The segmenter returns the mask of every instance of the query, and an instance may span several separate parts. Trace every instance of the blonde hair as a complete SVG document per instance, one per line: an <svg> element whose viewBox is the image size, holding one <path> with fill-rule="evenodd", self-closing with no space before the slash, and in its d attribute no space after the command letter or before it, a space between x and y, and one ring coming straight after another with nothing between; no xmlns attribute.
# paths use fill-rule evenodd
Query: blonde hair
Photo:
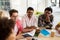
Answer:
<svg viewBox="0 0 60 40"><path fill-rule="evenodd" d="M0 18L5 17L7 17L8 19L9 15L8 12L4 10L0 10Z"/></svg>

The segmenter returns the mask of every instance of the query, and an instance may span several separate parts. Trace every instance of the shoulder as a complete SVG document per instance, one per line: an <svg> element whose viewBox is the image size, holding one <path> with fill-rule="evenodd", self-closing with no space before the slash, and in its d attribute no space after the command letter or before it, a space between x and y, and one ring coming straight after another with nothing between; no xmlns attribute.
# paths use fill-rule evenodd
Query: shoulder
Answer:
<svg viewBox="0 0 60 40"><path fill-rule="evenodd" d="M38 18L45 16L44 15L43 13L41 16L40 14Z"/></svg>

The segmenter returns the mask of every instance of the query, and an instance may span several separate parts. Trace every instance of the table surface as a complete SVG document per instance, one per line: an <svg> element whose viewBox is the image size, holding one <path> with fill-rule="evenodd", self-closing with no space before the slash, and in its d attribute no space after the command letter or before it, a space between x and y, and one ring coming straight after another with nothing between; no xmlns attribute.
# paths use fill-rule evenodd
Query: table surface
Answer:
<svg viewBox="0 0 60 40"><path fill-rule="evenodd" d="M54 36L55 37L48 36L50 37L45 37L40 34L39 35L37 38L40 38L42 40L60 40L60 37ZM25 40L27 39L22 39ZM29 38L29 37L28 36L28 38Z"/></svg>
<svg viewBox="0 0 60 40"><path fill-rule="evenodd" d="M60 37L55 36L53 37L45 37L39 34L38 38L39 38L43 40L60 40Z"/></svg>
<svg viewBox="0 0 60 40"><path fill-rule="evenodd" d="M49 37L45 37L40 34L39 34L38 38L39 38L43 40L60 40L60 37L59 37L55 35L53 36L55 37L51 37L51 34ZM47 30L50 32L51 32L51 30ZM56 32L54 33L56 34Z"/></svg>

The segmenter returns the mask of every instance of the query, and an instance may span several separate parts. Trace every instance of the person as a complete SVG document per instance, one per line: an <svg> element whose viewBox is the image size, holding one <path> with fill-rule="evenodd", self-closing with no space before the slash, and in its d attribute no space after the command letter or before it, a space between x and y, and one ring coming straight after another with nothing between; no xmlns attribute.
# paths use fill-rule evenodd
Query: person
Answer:
<svg viewBox="0 0 60 40"><path fill-rule="evenodd" d="M12 9L9 11L10 19L11 19L15 21L15 25L14 30L16 35L20 32L24 31L23 30L22 24L19 18L18 17L18 11L14 9Z"/></svg>
<svg viewBox="0 0 60 40"><path fill-rule="evenodd" d="M56 36L60 36L60 21L56 26L55 28L56 32Z"/></svg>
<svg viewBox="0 0 60 40"><path fill-rule="evenodd" d="M40 15L38 18L38 27L45 27L47 29L51 29L53 25L53 17L52 13L53 11L51 7L47 7L46 9L45 7L44 14Z"/></svg>
<svg viewBox="0 0 60 40"><path fill-rule="evenodd" d="M14 28L15 22L13 20L3 17L5 18L0 18L0 40L16 40L16 36L13 30Z"/></svg>
<svg viewBox="0 0 60 40"><path fill-rule="evenodd" d="M29 7L27 8L27 12L22 18L22 22L23 28L27 30L26 32L30 32L37 27L37 18L33 15L34 11L35 10L31 7Z"/></svg>

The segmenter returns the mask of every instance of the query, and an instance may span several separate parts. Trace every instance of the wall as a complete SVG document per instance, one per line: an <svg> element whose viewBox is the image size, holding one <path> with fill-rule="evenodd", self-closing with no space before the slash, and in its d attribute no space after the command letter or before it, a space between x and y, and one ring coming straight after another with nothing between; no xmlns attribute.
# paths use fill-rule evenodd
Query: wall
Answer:
<svg viewBox="0 0 60 40"><path fill-rule="evenodd" d="M27 7L26 4L26 0L10 0L11 8L11 9L15 9L19 11L19 16L23 16L25 14L26 8Z"/></svg>
<svg viewBox="0 0 60 40"><path fill-rule="evenodd" d="M19 16L22 16L27 13L26 12L27 7L32 7L36 10L42 12L43 12L45 8L48 4L46 3L50 3L46 0L10 0L11 5L11 9L15 9L19 11Z"/></svg>

